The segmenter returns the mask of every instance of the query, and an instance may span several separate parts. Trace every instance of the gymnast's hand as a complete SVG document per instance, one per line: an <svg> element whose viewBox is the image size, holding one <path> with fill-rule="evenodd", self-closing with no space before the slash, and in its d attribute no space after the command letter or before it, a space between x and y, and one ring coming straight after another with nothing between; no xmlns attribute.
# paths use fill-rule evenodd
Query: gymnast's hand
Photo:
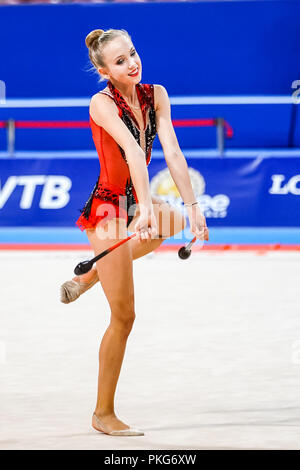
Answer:
<svg viewBox="0 0 300 470"><path fill-rule="evenodd" d="M157 234L157 224L153 209L153 207L149 208L143 208L137 221L135 225L135 231L140 242L145 241L151 241Z"/></svg>
<svg viewBox="0 0 300 470"><path fill-rule="evenodd" d="M188 214L190 225L190 229L191 231L198 239L203 240L209 241L209 234L207 226L205 217L202 213L198 205L196 205L188 207Z"/></svg>

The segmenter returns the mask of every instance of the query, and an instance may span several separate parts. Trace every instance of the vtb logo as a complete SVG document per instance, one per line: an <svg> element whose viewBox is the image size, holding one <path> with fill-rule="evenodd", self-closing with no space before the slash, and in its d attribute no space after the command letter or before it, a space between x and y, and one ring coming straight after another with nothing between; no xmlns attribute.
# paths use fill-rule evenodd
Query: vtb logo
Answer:
<svg viewBox="0 0 300 470"><path fill-rule="evenodd" d="M285 175L280 174L276 174L271 176L271 178L273 182L271 188L269 189L269 193L274 194L279 194L284 195L290 193L296 195L300 195L300 173L299 175L295 175L292 177L287 181L285 181L286 179Z"/></svg>
<svg viewBox="0 0 300 470"><path fill-rule="evenodd" d="M43 185L39 206L42 209L59 209L67 205L70 198L69 191L72 185L71 181L68 177L59 175L24 175L20 176L10 176L6 181L2 189L0 180L0 209L2 209L17 186L23 186L23 189L20 201L20 209L30 209L32 205L33 200L37 186Z"/></svg>

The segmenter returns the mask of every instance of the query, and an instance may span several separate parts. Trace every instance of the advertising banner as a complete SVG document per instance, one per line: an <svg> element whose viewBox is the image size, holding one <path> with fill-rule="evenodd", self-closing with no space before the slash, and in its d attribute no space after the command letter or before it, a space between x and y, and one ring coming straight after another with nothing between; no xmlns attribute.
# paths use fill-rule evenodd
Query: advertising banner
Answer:
<svg viewBox="0 0 300 470"><path fill-rule="evenodd" d="M300 158L291 157L245 158L213 158L186 158L195 195L206 217L208 226L273 227L300 227ZM65 227L75 227L75 223L97 180L100 169L98 158L44 158L38 159L22 158L0 159L0 226ZM183 202L164 158L153 158L148 168L152 195L158 196L184 211Z"/></svg>

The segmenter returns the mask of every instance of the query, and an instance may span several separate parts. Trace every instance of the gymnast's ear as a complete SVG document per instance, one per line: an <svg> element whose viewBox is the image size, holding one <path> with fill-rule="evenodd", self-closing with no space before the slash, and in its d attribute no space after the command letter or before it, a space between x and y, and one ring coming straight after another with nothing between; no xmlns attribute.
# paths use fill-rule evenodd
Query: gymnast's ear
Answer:
<svg viewBox="0 0 300 470"><path fill-rule="evenodd" d="M103 79L109 80L110 78L110 76L106 73L106 69L101 67L98 67L98 72L101 77L101 81L105 80Z"/></svg>

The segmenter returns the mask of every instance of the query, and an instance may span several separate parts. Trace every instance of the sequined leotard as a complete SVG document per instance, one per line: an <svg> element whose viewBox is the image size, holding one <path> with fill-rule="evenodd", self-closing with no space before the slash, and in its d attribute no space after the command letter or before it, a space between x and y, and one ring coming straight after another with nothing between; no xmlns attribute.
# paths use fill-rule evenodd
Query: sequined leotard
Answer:
<svg viewBox="0 0 300 470"><path fill-rule="evenodd" d="M80 211L82 215L77 219L76 224L82 231L88 228L93 228L99 223L102 227L111 217L120 217L126 219L127 228L134 216L129 212L129 207L138 203L137 195L131 179L129 168L124 151L104 128L96 124L90 115L90 124L93 138L100 162L100 174L88 200ZM118 107L119 116L125 124L145 153L146 165L150 164L152 145L157 132L154 102L154 84L136 84L136 90L143 117L144 129L140 129L137 121L132 111L121 94L109 80L107 84L110 91L103 91L98 92L106 94L112 98ZM105 211L103 204L113 204L113 210Z"/></svg>

